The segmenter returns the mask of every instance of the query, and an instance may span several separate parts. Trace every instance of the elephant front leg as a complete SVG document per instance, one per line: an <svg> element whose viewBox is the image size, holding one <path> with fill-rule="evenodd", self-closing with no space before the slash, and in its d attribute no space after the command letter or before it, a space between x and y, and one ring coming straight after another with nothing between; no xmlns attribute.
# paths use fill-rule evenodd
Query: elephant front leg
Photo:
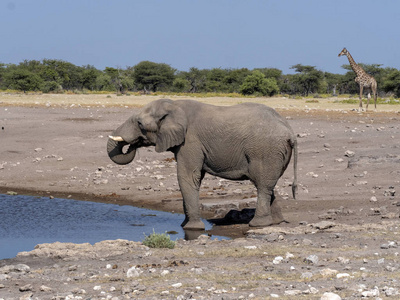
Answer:
<svg viewBox="0 0 400 300"><path fill-rule="evenodd" d="M178 180L182 195L183 199L183 207L185 215L185 220L181 225L184 229L191 230L204 230L205 226L201 218L200 212L199 197L199 192L200 184L202 176L199 174L199 180L192 180L192 177L187 177L186 175L182 175L178 176Z"/></svg>

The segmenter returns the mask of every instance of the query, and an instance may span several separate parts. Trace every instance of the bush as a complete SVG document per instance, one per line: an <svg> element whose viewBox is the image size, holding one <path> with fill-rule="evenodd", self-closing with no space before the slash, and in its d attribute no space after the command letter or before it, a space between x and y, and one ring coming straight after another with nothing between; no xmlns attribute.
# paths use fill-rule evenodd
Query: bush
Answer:
<svg viewBox="0 0 400 300"><path fill-rule="evenodd" d="M56 82L54 81L45 81L41 86L41 91L44 93L54 92L58 92L62 90L61 86Z"/></svg>
<svg viewBox="0 0 400 300"><path fill-rule="evenodd" d="M240 90L243 95L247 95L260 94L264 96L272 96L275 94L279 93L279 88L275 79L273 78L265 78L265 75L259 71L253 71L251 75L248 75L245 79L243 84L241 85Z"/></svg>
<svg viewBox="0 0 400 300"><path fill-rule="evenodd" d="M163 234L156 234L153 230L153 233L148 236L144 236L146 237L142 243L146 246L152 248L166 248L173 249L175 246L175 242L170 239L170 236L165 233Z"/></svg>

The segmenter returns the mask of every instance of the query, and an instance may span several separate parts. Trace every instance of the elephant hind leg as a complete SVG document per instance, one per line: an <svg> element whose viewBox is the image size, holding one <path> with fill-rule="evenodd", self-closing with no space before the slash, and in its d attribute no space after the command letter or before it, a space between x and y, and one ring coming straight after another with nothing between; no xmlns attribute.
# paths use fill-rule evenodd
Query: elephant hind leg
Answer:
<svg viewBox="0 0 400 300"><path fill-rule="evenodd" d="M284 218L280 207L276 198L273 191L271 202L271 213L273 221L273 224L279 224L284 222L288 223Z"/></svg>
<svg viewBox="0 0 400 300"><path fill-rule="evenodd" d="M272 206L271 208L272 201L275 197L274 195L273 188L267 188L263 189L257 188L258 192L258 196L255 214L252 220L250 221L249 226L254 227L264 227L269 226L274 224L278 221L280 212L280 207L279 209L275 203L274 207L274 214L276 217L275 221L272 211Z"/></svg>

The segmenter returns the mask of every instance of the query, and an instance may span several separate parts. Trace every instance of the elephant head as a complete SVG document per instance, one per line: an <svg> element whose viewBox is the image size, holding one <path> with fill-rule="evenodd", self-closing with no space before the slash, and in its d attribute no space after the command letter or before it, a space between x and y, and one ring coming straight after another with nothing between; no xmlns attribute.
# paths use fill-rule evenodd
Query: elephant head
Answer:
<svg viewBox="0 0 400 300"><path fill-rule="evenodd" d="M155 146L156 152L163 152L180 145L184 142L187 126L187 118L185 112L171 100L165 99L162 99L152 102L141 109L113 132L109 137L107 147L108 154L112 161L118 164L129 164L134 159L137 148L151 146ZM124 151L125 147L128 150Z"/></svg>

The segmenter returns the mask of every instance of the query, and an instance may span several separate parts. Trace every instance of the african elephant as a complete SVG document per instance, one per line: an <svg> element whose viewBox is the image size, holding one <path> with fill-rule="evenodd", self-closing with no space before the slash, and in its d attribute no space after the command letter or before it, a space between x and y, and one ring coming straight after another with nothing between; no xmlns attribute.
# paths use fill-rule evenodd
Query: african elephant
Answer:
<svg viewBox="0 0 400 300"><path fill-rule="evenodd" d="M191 100L178 100L160 99L152 102L140 109L109 136L107 147L109 157L117 164L127 164L134 160L136 149L140 147L155 146L156 152L170 151L174 153L177 164L177 176L183 199L185 219L182 225L184 229L196 229L201 230L205 228L200 216L199 195L200 186L205 173L233 180L251 180L256 187L258 197L255 214L249 225L257 227L269 226L284 221L280 208L275 200L274 187L286 169L294 152L294 178L292 189L294 199L297 186L297 140L289 124L273 109L262 104L246 103L230 106L215 106ZM129 149L123 152L123 147L129 144Z"/></svg>

